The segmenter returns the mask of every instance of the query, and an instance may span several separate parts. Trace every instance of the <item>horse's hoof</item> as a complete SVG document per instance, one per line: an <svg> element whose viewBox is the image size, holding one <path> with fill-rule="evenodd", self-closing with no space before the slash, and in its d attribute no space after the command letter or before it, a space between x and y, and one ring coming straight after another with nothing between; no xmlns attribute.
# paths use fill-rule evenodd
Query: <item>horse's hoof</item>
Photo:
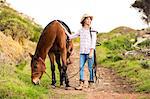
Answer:
<svg viewBox="0 0 150 99"><path fill-rule="evenodd" d="M60 88L63 89L65 87L62 85L60 85Z"/></svg>
<svg viewBox="0 0 150 99"><path fill-rule="evenodd" d="M54 90L56 87L55 85L51 85L51 86Z"/></svg>
<svg viewBox="0 0 150 99"><path fill-rule="evenodd" d="M70 90L75 89L70 86L69 87L65 87L65 90Z"/></svg>
<svg viewBox="0 0 150 99"><path fill-rule="evenodd" d="M66 87L72 87L68 84L66 84Z"/></svg>
<svg viewBox="0 0 150 99"><path fill-rule="evenodd" d="M65 88L65 90L69 90L73 89L68 83Z"/></svg>

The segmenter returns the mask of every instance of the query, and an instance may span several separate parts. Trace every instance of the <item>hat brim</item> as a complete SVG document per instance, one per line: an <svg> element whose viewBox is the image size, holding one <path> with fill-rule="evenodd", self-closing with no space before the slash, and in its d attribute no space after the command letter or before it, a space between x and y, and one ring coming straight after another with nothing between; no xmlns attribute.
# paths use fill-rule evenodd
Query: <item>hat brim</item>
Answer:
<svg viewBox="0 0 150 99"><path fill-rule="evenodd" d="M86 18L90 17L91 20L93 20L93 16L85 16L87 17L83 17L80 22L81 24L85 19Z"/></svg>

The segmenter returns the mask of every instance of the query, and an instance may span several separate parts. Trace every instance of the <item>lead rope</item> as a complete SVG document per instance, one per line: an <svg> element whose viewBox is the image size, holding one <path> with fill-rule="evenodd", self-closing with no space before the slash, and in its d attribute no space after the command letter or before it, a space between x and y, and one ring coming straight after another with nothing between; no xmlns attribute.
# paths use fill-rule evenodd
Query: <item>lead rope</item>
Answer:
<svg viewBox="0 0 150 99"><path fill-rule="evenodd" d="M82 68L83 70L84 65L83 67L79 69L79 71L74 74L70 77L67 79L70 79L76 76L81 70Z"/></svg>
<svg viewBox="0 0 150 99"><path fill-rule="evenodd" d="M45 71L44 72L48 77L49 78L51 79L49 74Z"/></svg>
<svg viewBox="0 0 150 99"><path fill-rule="evenodd" d="M77 75L81 70L81 69L84 67L80 68L80 70L67 79L70 79ZM51 78L49 74L45 71L43 72L50 78Z"/></svg>

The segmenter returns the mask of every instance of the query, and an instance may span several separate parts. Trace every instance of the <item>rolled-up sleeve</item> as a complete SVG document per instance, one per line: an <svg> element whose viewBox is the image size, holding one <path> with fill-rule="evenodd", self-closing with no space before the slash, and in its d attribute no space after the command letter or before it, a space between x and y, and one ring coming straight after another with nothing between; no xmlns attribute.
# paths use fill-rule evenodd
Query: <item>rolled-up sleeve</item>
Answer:
<svg viewBox="0 0 150 99"><path fill-rule="evenodd" d="M95 49L96 45L96 41L97 37L96 32L91 32L92 36L91 48Z"/></svg>

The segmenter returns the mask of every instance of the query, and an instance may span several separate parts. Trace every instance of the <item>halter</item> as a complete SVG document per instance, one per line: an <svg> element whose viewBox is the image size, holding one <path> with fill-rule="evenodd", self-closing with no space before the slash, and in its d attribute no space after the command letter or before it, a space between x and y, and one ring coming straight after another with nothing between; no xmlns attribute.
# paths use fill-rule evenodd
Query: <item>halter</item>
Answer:
<svg viewBox="0 0 150 99"><path fill-rule="evenodd" d="M31 74L35 74L41 72L41 73L45 72L46 68L45 63L44 62L40 56L38 59L37 57L37 61L42 61L44 64L44 66L43 64L41 68L43 68L39 71L35 71L36 68L37 70L37 64L33 64L34 66L33 65L34 73ZM34 62L35 61L35 57L33 57ZM36 66L35 67L35 65L36 65Z"/></svg>

